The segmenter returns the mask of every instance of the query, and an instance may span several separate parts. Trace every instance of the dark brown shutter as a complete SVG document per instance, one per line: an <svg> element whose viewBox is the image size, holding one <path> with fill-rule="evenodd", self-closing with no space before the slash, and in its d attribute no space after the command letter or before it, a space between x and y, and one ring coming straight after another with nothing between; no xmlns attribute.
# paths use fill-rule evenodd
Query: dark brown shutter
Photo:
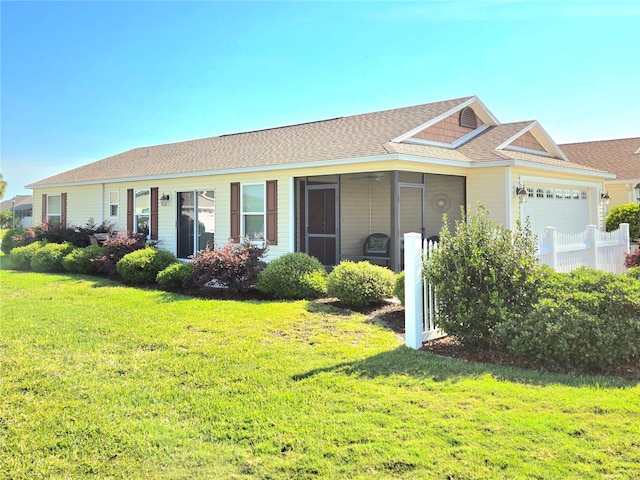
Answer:
<svg viewBox="0 0 640 480"><path fill-rule="evenodd" d="M62 193L61 196L61 226L62 228L66 228L67 224L67 193Z"/></svg>
<svg viewBox="0 0 640 480"><path fill-rule="evenodd" d="M134 189L128 189L127 192L127 233L134 233Z"/></svg>
<svg viewBox="0 0 640 480"><path fill-rule="evenodd" d="M270 245L277 245L277 181L266 181L266 237Z"/></svg>
<svg viewBox="0 0 640 480"><path fill-rule="evenodd" d="M151 236L150 235L151 240L158 240L158 189L159 188L155 187L151 189L151 206L150 210L151 210L150 220Z"/></svg>
<svg viewBox="0 0 640 480"><path fill-rule="evenodd" d="M238 242L240 238L240 182L235 182L230 185L231 189L230 208L230 236L234 241Z"/></svg>
<svg viewBox="0 0 640 480"><path fill-rule="evenodd" d="M47 194L42 194L41 224L47 224Z"/></svg>

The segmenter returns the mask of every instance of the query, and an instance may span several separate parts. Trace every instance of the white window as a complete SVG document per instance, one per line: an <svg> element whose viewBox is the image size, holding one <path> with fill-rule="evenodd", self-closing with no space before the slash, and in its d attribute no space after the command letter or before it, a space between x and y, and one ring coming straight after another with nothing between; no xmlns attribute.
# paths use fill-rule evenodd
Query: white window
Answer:
<svg viewBox="0 0 640 480"><path fill-rule="evenodd" d="M51 226L61 226L61 195L48 195L47 198L46 213L47 211L47 223Z"/></svg>
<svg viewBox="0 0 640 480"><path fill-rule="evenodd" d="M112 218L117 218L119 215L119 191L109 191L109 216Z"/></svg>
<svg viewBox="0 0 640 480"><path fill-rule="evenodd" d="M264 240L265 238L266 192L264 183L258 184L243 184L241 196L241 235L249 238L253 240Z"/></svg>
<svg viewBox="0 0 640 480"><path fill-rule="evenodd" d="M150 189L135 190L134 217L134 228L136 233L145 234L148 238L150 235L150 204L151 206L150 197Z"/></svg>

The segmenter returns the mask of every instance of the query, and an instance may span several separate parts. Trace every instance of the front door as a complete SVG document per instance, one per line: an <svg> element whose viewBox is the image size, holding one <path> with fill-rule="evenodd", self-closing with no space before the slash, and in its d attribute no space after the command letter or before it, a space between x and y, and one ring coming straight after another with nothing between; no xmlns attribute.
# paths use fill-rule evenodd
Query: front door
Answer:
<svg viewBox="0 0 640 480"><path fill-rule="evenodd" d="M306 189L306 246L306 253L319 259L323 265L331 266L337 264L338 250L337 233L338 229L337 212L337 206L338 190L336 185L331 186L323 185L308 185Z"/></svg>

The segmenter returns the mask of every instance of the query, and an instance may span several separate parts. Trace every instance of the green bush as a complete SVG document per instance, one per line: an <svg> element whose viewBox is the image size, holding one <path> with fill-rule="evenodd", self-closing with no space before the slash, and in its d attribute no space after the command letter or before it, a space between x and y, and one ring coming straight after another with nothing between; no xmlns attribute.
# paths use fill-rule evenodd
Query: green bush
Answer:
<svg viewBox="0 0 640 480"><path fill-rule="evenodd" d="M639 281L640 281L640 266L638 267L631 268L625 272L625 275L633 278Z"/></svg>
<svg viewBox="0 0 640 480"><path fill-rule="evenodd" d="M66 242L61 244L53 243L48 243L34 253L31 259L31 269L37 272L59 272L64 270L63 264L62 264L64 257L72 251L74 247L72 243Z"/></svg>
<svg viewBox="0 0 640 480"><path fill-rule="evenodd" d="M116 265L117 272L125 280L129 282L138 284L145 283L155 283L158 273L177 261L174 254L166 250L157 249L152 247L146 247L127 254L118 261Z"/></svg>
<svg viewBox="0 0 640 480"><path fill-rule="evenodd" d="M519 222L514 232L490 221L487 210L482 206L478 206L476 213L470 212L468 221L457 220L455 236L450 232L446 220L440 235L439 247L425 263L425 276L436 288L438 323L447 333L456 337L464 347L469 349L486 348L492 345L494 328L499 322L507 320L516 315L522 315L530 311L537 300L537 287L533 273L536 263L537 242L528 225L522 226Z"/></svg>
<svg viewBox="0 0 640 480"><path fill-rule="evenodd" d="M259 274L256 286L257 290L279 299L289 299L318 298L327 292L327 274L324 267L317 258L300 252L286 254L270 262Z"/></svg>
<svg viewBox="0 0 640 480"><path fill-rule="evenodd" d="M405 305L405 273L403 270L396 278L396 279L393 291L393 295L400 300L403 306Z"/></svg>
<svg viewBox="0 0 640 480"><path fill-rule="evenodd" d="M62 264L64 269L72 273L85 274L95 274L97 271L97 266L94 260L104 255L104 247L93 245L82 248L76 248L64 257Z"/></svg>
<svg viewBox="0 0 640 480"><path fill-rule="evenodd" d="M387 268L364 261L356 263L349 261L344 261L334 268L329 275L327 284L329 296L336 297L341 301L350 306L357 307L380 303L383 299L392 297L396 274Z"/></svg>
<svg viewBox="0 0 640 480"><path fill-rule="evenodd" d="M7 230L3 235L1 247L1 251L7 255L10 253L13 248L24 246L33 243L34 240L27 241L26 239L27 229L21 228L13 228Z"/></svg>
<svg viewBox="0 0 640 480"><path fill-rule="evenodd" d="M166 288L175 289L181 289L185 288L187 279L193 272L193 264L188 262L177 262L168 266L157 274L156 282Z"/></svg>
<svg viewBox="0 0 640 480"><path fill-rule="evenodd" d="M599 372L632 361L637 363L640 349L640 282L627 276L611 274L585 268L581 268L568 274L558 273L546 270L542 282L542 298L527 315L503 322L496 327L496 336L503 347L513 354L527 359L538 365L549 368L574 369L591 372Z"/></svg>
<svg viewBox="0 0 640 480"><path fill-rule="evenodd" d="M25 246L17 247L13 248L10 253L9 256L14 268L21 270L31 270L31 260L34 254L40 249L44 247L47 243L46 241L40 241L38 242L31 243Z"/></svg>
<svg viewBox="0 0 640 480"><path fill-rule="evenodd" d="M606 231L613 231L617 229L621 223L629 223L630 237L632 240L636 240L640 238L640 205L636 203L629 203L627 204L619 205L612 207L610 212L606 218Z"/></svg>

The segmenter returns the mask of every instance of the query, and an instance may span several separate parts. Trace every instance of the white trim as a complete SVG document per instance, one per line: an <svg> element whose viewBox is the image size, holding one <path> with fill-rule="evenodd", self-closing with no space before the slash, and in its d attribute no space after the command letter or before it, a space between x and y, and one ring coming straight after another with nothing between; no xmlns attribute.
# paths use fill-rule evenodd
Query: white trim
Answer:
<svg viewBox="0 0 640 480"><path fill-rule="evenodd" d="M512 211L513 191L513 187L511 177L511 167L505 167L505 186L506 186L504 194L505 195L506 217L505 227L510 230L512 230Z"/></svg>
<svg viewBox="0 0 640 480"><path fill-rule="evenodd" d="M263 238L249 239L251 240L266 241L267 234L266 229L266 204L267 200L266 189L266 182L249 182L240 184L240 236L243 237L247 236L245 229L245 216L248 215L256 215L254 216L262 215L263 218L262 223L263 228L262 229ZM248 186L261 186L262 190L263 208L262 212L255 212L251 211L245 212L244 207L244 187Z"/></svg>
<svg viewBox="0 0 640 480"><path fill-rule="evenodd" d="M414 144L428 146L432 146L444 148L449 149L456 149L462 145L475 137L486 130L491 126L487 124L483 124L483 125L468 133L451 143L448 143L431 140L416 138L411 137L406 139L402 143L410 144Z"/></svg>
<svg viewBox="0 0 640 480"><path fill-rule="evenodd" d="M487 108L484 104L476 95L467 100L432 119L391 140L393 142L400 143L419 132L438 123L451 115L464 108L476 104L483 110L483 114L479 115L474 108L476 115L480 117L486 125L487 123L491 124L500 125L499 121ZM488 118L489 122L486 121Z"/></svg>
<svg viewBox="0 0 640 480"><path fill-rule="evenodd" d="M533 183L546 185L561 186L575 186L593 188L600 188L603 184L600 182L588 182L572 180L560 179L556 179L548 177L544 177L525 175L521 175L520 179L522 183Z"/></svg>
<svg viewBox="0 0 640 480"><path fill-rule="evenodd" d="M561 149L553 140L539 123L536 119L531 124L519 131L497 147L496 150L511 149L515 150L524 147L520 147L509 145L515 140L529 131L536 138L543 148L550 147L556 155L565 161L569 162L569 160ZM537 128L548 145L544 145L545 142L541 141L531 130ZM532 153L540 155L541 151L526 149L524 153ZM555 155L547 150L551 157Z"/></svg>
<svg viewBox="0 0 640 480"><path fill-rule="evenodd" d="M545 151L536 150L517 146L509 145L505 147L501 150L509 150L519 152L536 155L552 158L554 158L552 154L545 150Z"/></svg>
<svg viewBox="0 0 640 480"><path fill-rule="evenodd" d="M288 214L289 224L289 244L288 251L291 253L295 252L296 228L296 215L294 215L295 209L295 180L293 176L289 178L289 210Z"/></svg>
<svg viewBox="0 0 640 480"><path fill-rule="evenodd" d="M484 162L473 163L470 168L480 168L503 167L511 166L531 168L541 170L545 170L551 172L566 173L570 173L592 177L598 177L602 179L611 178L615 178L615 175L610 173L587 170L582 170L568 166L562 166L548 165L519 160L504 160L500 161Z"/></svg>

